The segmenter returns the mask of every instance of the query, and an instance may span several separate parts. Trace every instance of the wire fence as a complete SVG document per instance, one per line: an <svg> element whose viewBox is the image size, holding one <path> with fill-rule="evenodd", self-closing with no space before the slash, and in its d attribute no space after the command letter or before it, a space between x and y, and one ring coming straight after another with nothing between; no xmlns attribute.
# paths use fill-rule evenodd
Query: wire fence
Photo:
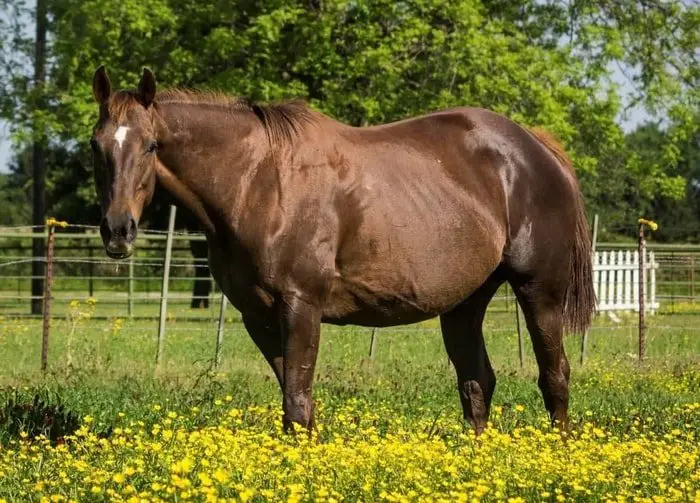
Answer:
<svg viewBox="0 0 700 503"><path fill-rule="evenodd" d="M158 315L157 308L161 300L166 231L150 230L140 233L138 247L134 256L124 261L116 261L106 258L97 226L71 224L56 231L53 262L54 274L52 297L54 307L53 316L65 316L68 304L74 300L83 301L93 297L100 303L102 316L143 317L152 317ZM44 280L44 275L32 275L32 263L46 263L46 257L32 257L31 241L36 238L46 239L46 232L37 232L37 225L0 229L0 314L13 317L40 316L37 312L32 313L32 300L43 299L43 294L32 293L32 280ZM188 304L203 308L190 310L189 316L197 318L216 318L215 310L206 308L211 300L221 296L209 271L206 256L193 257L190 243L205 241L202 234L173 231L173 257L170 264L170 291L168 299L175 308ZM193 287L200 282L199 289Z"/></svg>
<svg viewBox="0 0 700 503"><path fill-rule="evenodd" d="M145 317L150 318L157 315L157 306L161 300L166 231L147 231L139 234L139 243L132 258L120 262L104 257L104 250L97 226L69 225L57 232L54 258L53 316L64 316L69 302L73 300L83 301L94 297L99 303L101 316L117 316L133 318ZM31 295L31 280L45 277L31 274L31 264L35 262L47 263L45 257L31 258L32 249L30 240L38 236L44 238L46 233L24 232L0 227L0 313L6 316L40 316L40 312L31 314L31 299L43 299L43 295ZM167 302L175 307L185 307L200 299L206 302L195 303L199 306L214 306L222 294L210 274L206 258L193 256L187 241L205 239L202 234L175 232ZM515 299L509 288L503 287L492 301L492 310L514 313ZM206 308L186 309L182 316L193 318L216 319L219 312L213 307ZM205 294L198 294L193 287L196 282L209 284ZM34 227L26 226L26 231L33 231ZM73 230L81 228L84 232L77 233Z"/></svg>
<svg viewBox="0 0 700 503"><path fill-rule="evenodd" d="M62 226L32 226L0 227L0 316L16 319L43 316L35 307L50 298L50 316L56 319L70 317L72 303L95 299L98 306L94 318L110 320L123 318L158 321L160 341L167 320L171 322L166 329L175 333L195 330L216 333L218 360L224 321L240 322L239 312L226 307L225 300L212 277L207 264L205 235L197 233L149 229L139 233L139 243L132 258L121 261L106 259L98 226L67 224ZM654 321L649 324L657 332L680 330L684 333L697 334L700 328L681 316L700 315L700 245L659 245L651 243L648 248L654 252L655 267L655 298L658 303ZM520 358L522 362L523 342L520 333L524 328L512 290L504 284L490 304L489 312L497 321L486 328L491 333L518 333ZM589 333L619 334L638 329L643 322L636 319L634 313L612 312L601 313ZM53 269L49 295L32 290L33 282L46 280L45 275L32 274L32 264L50 262ZM41 239L48 243L50 231L54 234L50 257L32 257L32 240ZM423 327L414 325L390 329L395 334L439 331L439 326ZM598 251L633 250L634 244L596 243ZM219 322L205 326L177 326L173 321ZM370 357L376 350L377 330L371 330ZM169 242L172 256L166 257ZM124 330L144 330L125 326Z"/></svg>
<svg viewBox="0 0 700 503"><path fill-rule="evenodd" d="M64 315L63 302L96 298L105 309L100 309L105 316L150 317L154 315L152 307L160 303L163 274L166 231L150 230L139 234L139 244L130 260L118 261L106 258L97 226L71 224L56 232L53 297L56 317ZM31 275L31 264L37 262L46 263L46 257L32 257L31 239L38 237L46 239L46 232L36 232L37 226L0 227L0 313L6 316L31 316L31 299L42 299L44 295L31 295L31 281L35 279L43 280L44 276ZM660 313L678 313L700 309L700 245L670 247L651 244L649 248L655 252L655 259L659 266L656 272L656 297L660 304ZM193 257L189 242L205 240L204 234L181 232L174 232L168 300L175 306L189 305L212 305L221 294L209 272L206 256ZM504 285L492 302L492 310L514 313L516 304L512 292ZM216 309L190 309L187 316L216 319L218 315ZM600 243L598 250L631 250L631 246ZM195 291L195 283L207 284L205 288Z"/></svg>

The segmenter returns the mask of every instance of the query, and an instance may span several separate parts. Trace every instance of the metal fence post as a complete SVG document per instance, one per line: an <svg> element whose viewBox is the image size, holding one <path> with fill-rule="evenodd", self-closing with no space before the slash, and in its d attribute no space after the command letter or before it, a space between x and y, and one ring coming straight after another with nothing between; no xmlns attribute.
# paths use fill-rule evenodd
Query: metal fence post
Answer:
<svg viewBox="0 0 700 503"><path fill-rule="evenodd" d="M165 259L161 290L160 308L157 345L156 364L157 369L161 365L164 342L166 318L167 318L167 299L169 284L170 267L171 261L174 226L176 215L176 207L171 204L170 209L167 238L166 240Z"/></svg>
<svg viewBox="0 0 700 503"><path fill-rule="evenodd" d="M641 363L644 359L645 353L645 337L646 333L645 316L645 301L646 279L645 255L646 251L646 244L644 230L647 225L653 232L658 228L658 224L650 220L640 218L638 221L638 241L639 263L639 338L638 342L639 348L638 358Z"/></svg>
<svg viewBox="0 0 700 503"><path fill-rule="evenodd" d="M133 291L134 271L133 254L129 261L128 272L128 317L131 318L133 317Z"/></svg>
<svg viewBox="0 0 700 503"><path fill-rule="evenodd" d="M591 249L591 259L592 263L594 262L597 244L598 234L599 218L599 214L594 214L593 231ZM580 362L582 366L584 364L588 341L588 330L585 330L582 335Z"/></svg>
<svg viewBox="0 0 700 503"><path fill-rule="evenodd" d="M378 327L373 327L371 337L371 342L370 346L369 357L374 360L376 354L377 338Z"/></svg>
<svg viewBox="0 0 700 503"><path fill-rule="evenodd" d="M88 245L89 262L88 269L89 278L88 283L89 297L93 297L94 293L94 269L93 254L93 250L92 246Z"/></svg>
<svg viewBox="0 0 700 503"><path fill-rule="evenodd" d="M691 258L690 285L691 287L690 292L691 298L691 302L694 306L695 302L695 278L696 260L695 256L692 256Z"/></svg>
<svg viewBox="0 0 700 503"><path fill-rule="evenodd" d="M671 278L670 282L671 298L671 312L675 314L675 309L676 287L675 289L676 281L676 276L674 268L670 268L670 274ZM676 264L675 255L673 251L671 251L671 263L675 265Z"/></svg>
<svg viewBox="0 0 700 503"><path fill-rule="evenodd" d="M223 339L225 318L225 313L227 301L225 294L222 292L221 296L219 317L217 331L217 336L215 352L215 359L214 363L216 368L218 368L221 362L221 351L223 343Z"/></svg>
<svg viewBox="0 0 700 503"><path fill-rule="evenodd" d="M524 343L522 335L521 322L520 312L520 308L516 295L515 300L516 324L518 340L518 350L519 362L521 369L524 365Z"/></svg>
<svg viewBox="0 0 700 503"><path fill-rule="evenodd" d="M43 299L43 327L42 340L41 363L41 369L43 373L48 369L48 356L50 329L51 290L53 278L54 246L55 248L55 227L52 221L47 221L48 233L48 239L46 257L45 279Z"/></svg>

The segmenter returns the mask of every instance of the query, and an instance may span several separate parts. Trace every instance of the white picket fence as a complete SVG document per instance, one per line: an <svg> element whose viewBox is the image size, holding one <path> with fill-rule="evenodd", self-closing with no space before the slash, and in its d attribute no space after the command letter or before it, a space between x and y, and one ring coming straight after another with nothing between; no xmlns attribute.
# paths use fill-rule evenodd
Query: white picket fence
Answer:
<svg viewBox="0 0 700 503"><path fill-rule="evenodd" d="M598 303L597 307L598 311L639 311L639 251L621 250L596 252L594 256L593 279ZM654 252L647 252L644 266L646 283L645 292L645 311L653 312L659 308L659 304L656 298L656 271L659 266L655 258Z"/></svg>

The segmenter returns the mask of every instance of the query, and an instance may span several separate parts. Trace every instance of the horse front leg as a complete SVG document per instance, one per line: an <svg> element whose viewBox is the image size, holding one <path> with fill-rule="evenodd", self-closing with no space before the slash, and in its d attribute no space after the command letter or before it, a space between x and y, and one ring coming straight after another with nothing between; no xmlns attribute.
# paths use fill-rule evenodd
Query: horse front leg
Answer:
<svg viewBox="0 0 700 503"><path fill-rule="evenodd" d="M314 407L312 397L312 388L315 366L317 359L320 335L321 311L319 307L295 295L281 298L280 309L280 327L284 344L283 421L286 432L293 428L293 423L297 423L308 430L310 434L314 426Z"/></svg>
<svg viewBox="0 0 700 503"><path fill-rule="evenodd" d="M279 325L274 317L268 318L248 313L242 313L243 323L252 339L259 349L272 369L282 391L284 390L284 366L283 361L284 347Z"/></svg>

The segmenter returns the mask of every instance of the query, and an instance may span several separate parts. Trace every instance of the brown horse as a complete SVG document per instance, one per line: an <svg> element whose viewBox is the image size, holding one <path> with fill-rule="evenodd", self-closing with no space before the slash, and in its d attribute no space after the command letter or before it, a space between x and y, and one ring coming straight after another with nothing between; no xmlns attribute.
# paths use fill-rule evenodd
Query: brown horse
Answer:
<svg viewBox="0 0 700 503"><path fill-rule="evenodd" d="M152 196L156 180L199 217L207 233L211 272L232 304L241 312L247 330L273 369L283 392L284 423L313 427L312 387L321 323L385 326L407 324L439 316L447 352L457 371L458 387L465 417L480 432L486 424L496 380L483 342L482 323L487 305L498 288L506 280L512 285L526 318L540 371L539 384L552 421L567 423L569 366L562 343L564 327L580 332L589 325L595 302L591 274L590 242L582 200L571 164L559 145L544 133L529 131L498 114L475 108L458 108L376 127L354 128L335 121L298 103L264 106L214 93L171 90L157 93L154 75L146 68L136 90L113 92L103 66L94 75L93 90L100 114L91 142L94 152L96 184L104 216L100 229L108 256L121 259L131 253L139 218Z"/></svg>

